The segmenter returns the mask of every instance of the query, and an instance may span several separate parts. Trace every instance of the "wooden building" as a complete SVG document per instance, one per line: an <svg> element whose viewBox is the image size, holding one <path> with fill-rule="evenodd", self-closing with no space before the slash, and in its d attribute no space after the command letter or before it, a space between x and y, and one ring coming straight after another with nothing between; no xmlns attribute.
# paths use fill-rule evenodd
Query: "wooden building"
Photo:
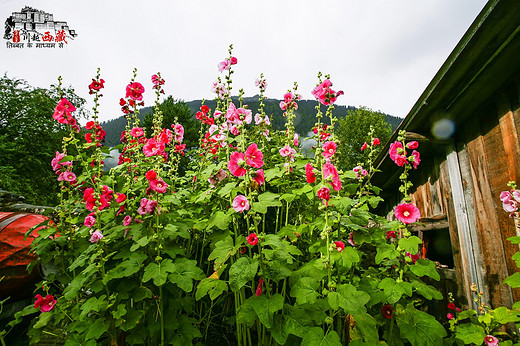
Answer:
<svg viewBox="0 0 520 346"><path fill-rule="evenodd" d="M467 31L408 114L376 160L375 166L384 172L373 176L373 184L383 188L384 212L390 213L403 197L398 191L399 177L402 171L388 156L389 144L396 140L398 131L405 130L410 138L419 138L421 162L417 170L411 171L411 180L414 184L412 199L421 211L423 226L415 228L425 240L428 258L442 262L438 257L450 262L447 269L440 269L447 276L451 276L456 283L455 294L467 304L472 300L470 285L475 282L483 292L486 302L493 307L504 305L509 307L520 298L520 294L501 283L505 278L518 270L511 257L520 248L505 239L515 235L514 222L503 209L499 196L501 191L508 189L507 183L514 179L520 184L520 34L520 3L516 0L490 0Z"/></svg>

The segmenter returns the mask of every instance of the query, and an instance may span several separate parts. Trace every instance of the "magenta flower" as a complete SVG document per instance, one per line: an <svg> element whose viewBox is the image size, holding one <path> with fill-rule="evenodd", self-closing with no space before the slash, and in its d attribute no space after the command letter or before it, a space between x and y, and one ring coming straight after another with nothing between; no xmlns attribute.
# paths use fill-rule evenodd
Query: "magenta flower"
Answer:
<svg viewBox="0 0 520 346"><path fill-rule="evenodd" d="M365 141L361 148L361 151L363 151L368 148L368 145Z"/></svg>
<svg viewBox="0 0 520 346"><path fill-rule="evenodd" d="M157 86L165 84L165 80L162 78L160 78L157 74L153 74L151 78L152 82L154 85L155 86Z"/></svg>
<svg viewBox="0 0 520 346"><path fill-rule="evenodd" d="M144 135L144 131L143 128L139 127L133 127L130 133L133 137L140 137Z"/></svg>
<svg viewBox="0 0 520 346"><path fill-rule="evenodd" d="M51 311L54 307L56 303L56 302L55 298L51 295L47 295L45 298L43 297L39 294L38 293L35 297L36 301L35 300L34 307L35 309L39 307L41 312L47 312Z"/></svg>
<svg viewBox="0 0 520 346"><path fill-rule="evenodd" d="M246 197L242 195L237 195L234 199L232 203L232 205L233 209L237 212L242 212L245 210L249 210L250 206L250 205Z"/></svg>
<svg viewBox="0 0 520 346"><path fill-rule="evenodd" d="M90 240L91 243L95 243L100 242L98 241L104 238L104 237L100 231L98 230L96 230L96 231L92 233Z"/></svg>
<svg viewBox="0 0 520 346"><path fill-rule="evenodd" d="M329 141L325 143L324 142L322 155L326 158L328 159L334 155L336 151L337 147L336 143L332 141Z"/></svg>
<svg viewBox="0 0 520 346"><path fill-rule="evenodd" d="M413 149L412 156L410 159L415 170L417 168L421 161L420 158L420 153Z"/></svg>
<svg viewBox="0 0 520 346"><path fill-rule="evenodd" d="M255 296L257 297L261 295L262 295L262 290L263 280L260 276L259 281L259 283L256 289Z"/></svg>
<svg viewBox="0 0 520 346"><path fill-rule="evenodd" d="M367 170L363 169L362 166L356 166L353 170L353 171L356 175L357 179L361 179L367 175L368 174Z"/></svg>
<svg viewBox="0 0 520 346"><path fill-rule="evenodd" d="M76 177L74 173L69 171L65 171L60 174L57 180L60 181L74 182L76 179Z"/></svg>
<svg viewBox="0 0 520 346"><path fill-rule="evenodd" d="M132 220L131 216L130 215L126 215L123 220L123 225L126 226L130 225Z"/></svg>
<svg viewBox="0 0 520 346"><path fill-rule="evenodd" d="M518 203L513 199L503 203L503 208L506 212L511 213L516 212L518 207Z"/></svg>
<svg viewBox="0 0 520 346"><path fill-rule="evenodd" d="M119 203L119 204L124 202L125 200L126 202L126 194L122 193L116 193L116 202Z"/></svg>
<svg viewBox="0 0 520 346"><path fill-rule="evenodd" d="M396 207L394 214L397 219L406 224L408 224L416 222L421 216L419 209L414 205L411 203L402 203Z"/></svg>
<svg viewBox="0 0 520 346"><path fill-rule="evenodd" d="M126 97L130 97L132 100L137 101L141 101L143 98L143 94L145 90L142 84L137 82L134 82L129 84L126 88Z"/></svg>
<svg viewBox="0 0 520 346"><path fill-rule="evenodd" d="M84 220L84 225L87 227L93 227L96 221L96 218L94 216L88 215Z"/></svg>
<svg viewBox="0 0 520 346"><path fill-rule="evenodd" d="M328 207L328 202L330 199L330 189L327 187L321 187L317 192L317 196L322 199L323 204L326 204Z"/></svg>
<svg viewBox="0 0 520 346"><path fill-rule="evenodd" d="M292 157L296 152L294 148L292 148L288 145L286 145L286 146L280 149L279 152L282 157L286 157L288 156Z"/></svg>
<svg viewBox="0 0 520 346"><path fill-rule="evenodd" d="M374 138L372 142L372 145L377 146L375 145L380 145L380 141L379 138Z"/></svg>
<svg viewBox="0 0 520 346"><path fill-rule="evenodd" d="M418 143L417 141L412 141L408 143L407 142L406 147L409 149L417 149L419 144Z"/></svg>
<svg viewBox="0 0 520 346"><path fill-rule="evenodd" d="M500 200L504 203L506 203L510 201L512 197L511 193L508 191L502 191L500 195Z"/></svg>
<svg viewBox="0 0 520 346"><path fill-rule="evenodd" d="M252 233L247 237L247 241L249 245L254 246L258 244L258 238L256 234L257 233Z"/></svg>
<svg viewBox="0 0 520 346"><path fill-rule="evenodd" d="M155 200L149 200L146 198L142 198L140 205L140 206L137 211L139 215L153 214L155 212L158 202Z"/></svg>
<svg viewBox="0 0 520 346"><path fill-rule="evenodd" d="M162 178L158 177L155 179L153 179L149 181L149 185L152 190L157 192L160 193L166 193L168 186L169 186Z"/></svg>
<svg viewBox="0 0 520 346"><path fill-rule="evenodd" d="M451 313L447 313L447 318L450 320L454 319L454 315Z"/></svg>
<svg viewBox="0 0 520 346"><path fill-rule="evenodd" d="M514 190L512 194L513 197L516 201L520 203L520 190Z"/></svg>
<svg viewBox="0 0 520 346"><path fill-rule="evenodd" d="M334 165L327 161L323 166L323 176L325 180L329 181L335 191L340 191L342 186L337 170Z"/></svg>
<svg viewBox="0 0 520 346"><path fill-rule="evenodd" d="M180 142L178 143L182 142L184 134L184 129L182 125L180 124L171 125L174 130L175 136L175 141Z"/></svg>
<svg viewBox="0 0 520 346"><path fill-rule="evenodd" d="M400 141L396 141L390 145L389 151L389 155L392 160L399 166L402 167L406 164L408 163L406 155L406 151L405 151L401 142Z"/></svg>
<svg viewBox="0 0 520 346"><path fill-rule="evenodd" d="M65 153L60 153L57 151L55 156L56 157L51 160L51 165L53 170L55 171L59 170L62 166L71 165L73 164L70 162L64 162L60 163L61 160L65 157Z"/></svg>
<svg viewBox="0 0 520 346"><path fill-rule="evenodd" d="M237 64L237 58L232 56L230 59L230 64L233 65Z"/></svg>
<svg viewBox="0 0 520 346"><path fill-rule="evenodd" d="M161 141L157 141L153 138L150 138L143 147L143 152L147 158L155 155L160 155L164 152L165 146Z"/></svg>
<svg viewBox="0 0 520 346"><path fill-rule="evenodd" d="M340 241L335 241L334 244L338 252L342 252L344 250L345 246L344 242Z"/></svg>
<svg viewBox="0 0 520 346"><path fill-rule="evenodd" d="M228 162L227 166L230 172L235 176L240 177L245 175L246 171L247 170L243 167L246 162L244 154L239 152L233 152L230 157L230 159Z"/></svg>
<svg viewBox="0 0 520 346"><path fill-rule="evenodd" d="M499 344L499 339L491 335L487 335L484 339L486 346L498 346Z"/></svg>
<svg viewBox="0 0 520 346"><path fill-rule="evenodd" d="M260 186L264 184L265 180L264 170L262 169L260 169L258 170L252 174L252 179Z"/></svg>
<svg viewBox="0 0 520 346"><path fill-rule="evenodd" d="M305 166L306 177L307 183L314 183L316 179L314 171L314 169L310 163L307 163Z"/></svg>
<svg viewBox="0 0 520 346"><path fill-rule="evenodd" d="M329 79L325 79L322 83L313 89L312 94L321 103L324 105L328 105L333 103L336 101L337 97L344 94L343 91L336 92L329 87L333 85Z"/></svg>
<svg viewBox="0 0 520 346"><path fill-rule="evenodd" d="M389 240L391 238L395 238L393 239L397 238L397 232L394 230L390 230L392 231L387 231L386 234L386 239Z"/></svg>
<svg viewBox="0 0 520 346"><path fill-rule="evenodd" d="M245 156L247 160L246 163L250 166L256 168L260 168L264 165L263 158L263 152L259 151L256 143L251 143L253 144L249 145L245 153Z"/></svg>
<svg viewBox="0 0 520 346"><path fill-rule="evenodd" d="M226 58L226 59L218 64L218 71L221 72L226 71L224 70L229 70L231 63L231 61L230 60Z"/></svg>
<svg viewBox="0 0 520 346"><path fill-rule="evenodd" d="M347 240L350 245L352 246L356 246L356 244L353 238L354 234L354 232L351 232L349 235L348 240Z"/></svg>

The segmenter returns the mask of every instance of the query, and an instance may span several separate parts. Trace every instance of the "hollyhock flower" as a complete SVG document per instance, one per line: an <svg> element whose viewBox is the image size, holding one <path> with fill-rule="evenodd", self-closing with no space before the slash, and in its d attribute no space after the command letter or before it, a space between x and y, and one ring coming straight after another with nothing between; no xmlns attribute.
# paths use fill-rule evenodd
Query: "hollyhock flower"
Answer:
<svg viewBox="0 0 520 346"><path fill-rule="evenodd" d="M217 172L216 177L219 181L221 181L227 177L227 173L222 169L221 169Z"/></svg>
<svg viewBox="0 0 520 346"><path fill-rule="evenodd" d="M84 221L84 225L87 227L93 227L96 221L96 218L94 216L88 215L90 216L85 217Z"/></svg>
<svg viewBox="0 0 520 346"><path fill-rule="evenodd" d="M237 110L237 114L239 119L247 124L250 124L252 121L252 111L248 109L242 108L238 108Z"/></svg>
<svg viewBox="0 0 520 346"><path fill-rule="evenodd" d="M507 203L511 200L512 196L510 192L508 191L502 191L500 195L500 200L505 203ZM58 155L58 152L57 153Z"/></svg>
<svg viewBox="0 0 520 346"><path fill-rule="evenodd" d="M452 313L448 313L447 316L448 319L450 320L454 319L454 315Z"/></svg>
<svg viewBox="0 0 520 346"><path fill-rule="evenodd" d="M142 101L143 97L142 93L143 94L145 90L142 84L137 82L134 82L129 84L126 88L126 96L124 97L130 97L132 100L137 101Z"/></svg>
<svg viewBox="0 0 520 346"><path fill-rule="evenodd" d="M256 234L257 233L252 233L247 237L247 241L249 245L254 246L258 244L258 238Z"/></svg>
<svg viewBox="0 0 520 346"><path fill-rule="evenodd" d="M245 210L249 210L250 206L250 205L246 197L242 195L237 195L234 199L232 203L233 209L237 212L242 212Z"/></svg>
<svg viewBox="0 0 520 346"><path fill-rule="evenodd" d="M328 205L328 201L330 200L330 189L327 187L321 187L317 192L317 196L322 199L323 203Z"/></svg>
<svg viewBox="0 0 520 346"><path fill-rule="evenodd" d="M180 124L171 125L174 130L175 136L175 141L180 143L181 142L182 142L184 134L184 129L182 125Z"/></svg>
<svg viewBox="0 0 520 346"><path fill-rule="evenodd" d="M147 171L145 175L145 178L148 180L156 179L157 175L158 174L154 171L156 170L150 169L152 170Z"/></svg>
<svg viewBox="0 0 520 346"><path fill-rule="evenodd" d="M257 149L259 148L258 147L256 143L251 143L253 144L249 145L245 153L245 156L247 160L246 163L250 166L256 168L260 168L264 165L263 158L263 153Z"/></svg>
<svg viewBox="0 0 520 346"><path fill-rule="evenodd" d="M69 114L75 111L76 109L76 107L69 101L65 98L62 98L58 104L55 109L55 114L57 113L62 115Z"/></svg>
<svg viewBox="0 0 520 346"><path fill-rule="evenodd" d="M73 172L67 171L65 171L60 174L57 180L60 181L74 182L76 180L76 176Z"/></svg>
<svg viewBox="0 0 520 346"><path fill-rule="evenodd" d="M96 231L92 233L90 240L91 243L95 243L100 242L98 241L104 238L104 237L100 231L98 230L96 230Z"/></svg>
<svg viewBox="0 0 520 346"><path fill-rule="evenodd" d="M153 179L149 181L149 185L152 190L161 193L166 193L168 186L169 186L162 178L158 177L157 179Z"/></svg>
<svg viewBox="0 0 520 346"><path fill-rule="evenodd" d="M391 238L395 238L393 239L397 238L397 232L393 230L391 231L387 231L386 234L386 239L389 240Z"/></svg>
<svg viewBox="0 0 520 346"><path fill-rule="evenodd" d="M335 241L334 244L338 252L342 252L344 250L345 246L345 244L341 241Z"/></svg>
<svg viewBox="0 0 520 346"><path fill-rule="evenodd" d="M455 310L456 308L455 304L453 302L449 302L451 303L448 303L447 307L449 308L447 309Z"/></svg>
<svg viewBox="0 0 520 346"><path fill-rule="evenodd" d="M43 297L39 294L38 293L35 297L36 300L34 304L34 308L40 308L41 313L42 312L47 312L51 311L54 307L56 303L56 302L55 298L51 295L47 295L45 298Z"/></svg>
<svg viewBox="0 0 520 346"><path fill-rule="evenodd" d="M285 146L279 150L280 155L283 157L292 156L297 153L296 152L294 148L292 148L288 145Z"/></svg>
<svg viewBox="0 0 520 346"><path fill-rule="evenodd" d="M407 142L406 147L409 149L417 149L419 144L418 143L417 141L412 141L408 143Z"/></svg>
<svg viewBox="0 0 520 346"><path fill-rule="evenodd" d="M256 113L254 117L254 120L256 125L260 125L263 121L263 119L260 114Z"/></svg>
<svg viewBox="0 0 520 346"><path fill-rule="evenodd" d="M405 255L411 258L413 264L415 264L418 259L420 259L420 257L419 253L412 255L411 253L407 252L406 251Z"/></svg>
<svg viewBox="0 0 520 346"><path fill-rule="evenodd" d="M93 128L94 128L95 124L95 122L94 121L90 121L86 123L85 128L85 129L90 130Z"/></svg>
<svg viewBox="0 0 520 346"><path fill-rule="evenodd" d="M156 155L160 155L164 152L165 146L163 142L157 141L153 138L149 138L143 147L143 151L146 157L150 157Z"/></svg>
<svg viewBox="0 0 520 346"><path fill-rule="evenodd" d="M491 335L486 335L485 339L484 337L484 341L486 345L487 346L498 346L499 344L499 339Z"/></svg>
<svg viewBox="0 0 520 346"><path fill-rule="evenodd" d="M512 194L513 198L518 202L520 202L520 190L514 190Z"/></svg>
<svg viewBox="0 0 520 346"><path fill-rule="evenodd" d="M354 236L354 232L351 232L349 235L348 240L347 240L350 245L354 247L355 245L356 247L356 244L353 238Z"/></svg>
<svg viewBox="0 0 520 346"><path fill-rule="evenodd" d="M412 157L410 157L410 161L412 162L414 169L418 169L417 168L421 161L420 158L420 153L415 150L413 150L412 155Z"/></svg>
<svg viewBox="0 0 520 346"><path fill-rule="evenodd" d="M307 183L314 183L316 179L314 171L314 169L310 163L307 163L305 166L306 177Z"/></svg>
<svg viewBox="0 0 520 346"><path fill-rule="evenodd" d="M130 133L133 137L140 137L144 135L144 131L143 128L139 127L133 127Z"/></svg>
<svg viewBox="0 0 520 346"><path fill-rule="evenodd" d="M416 222L421 216L419 209L413 204L411 203L402 203L396 207L394 214L397 219L406 224L410 224Z"/></svg>
<svg viewBox="0 0 520 346"><path fill-rule="evenodd" d="M510 202L504 203L503 204L503 208L506 212L511 213L516 212L518 207L518 203L513 199L512 199L508 201Z"/></svg>
<svg viewBox="0 0 520 346"><path fill-rule="evenodd" d="M329 87L333 85L329 79L325 79L322 83L313 89L312 94L321 103L324 105L328 105L333 103L336 101L337 97L344 94L343 91L336 92Z"/></svg>
<svg viewBox="0 0 520 346"><path fill-rule="evenodd" d="M327 161L323 166L323 175L324 179L329 181L335 191L340 191L342 186L337 170L334 165Z"/></svg>
<svg viewBox="0 0 520 346"><path fill-rule="evenodd" d="M244 246L241 246L239 250L240 254L245 254L247 250L248 249Z"/></svg>
<svg viewBox="0 0 520 346"><path fill-rule="evenodd" d="M230 64L233 65L237 64L237 58L232 56L230 59Z"/></svg>
<svg viewBox="0 0 520 346"><path fill-rule="evenodd" d="M293 137L293 145L296 147L298 147L299 143L299 135L295 133Z"/></svg>
<svg viewBox="0 0 520 346"><path fill-rule="evenodd" d="M393 309L390 304L386 304L381 307L381 314L387 319L392 319Z"/></svg>
<svg viewBox="0 0 520 346"><path fill-rule="evenodd" d="M252 174L252 179L260 186L264 184L265 180L264 170L262 169L260 169L258 170Z"/></svg>
<svg viewBox="0 0 520 346"><path fill-rule="evenodd" d="M98 81L94 79L92 79L92 83L89 86L89 94L92 94L104 88L104 82L106 82L102 79L101 79Z"/></svg>
<svg viewBox="0 0 520 346"><path fill-rule="evenodd" d="M259 283L256 289L255 296L257 297L261 295L262 295L262 290L263 280L260 276L259 281Z"/></svg>
<svg viewBox="0 0 520 346"><path fill-rule="evenodd" d="M60 153L57 151L54 158L51 161L51 165L54 171L56 171L60 169L63 166L73 164L70 162L64 162L60 163L61 160L65 157L65 153Z"/></svg>
<svg viewBox="0 0 520 346"><path fill-rule="evenodd" d="M231 63L232 62L228 59L225 59L225 60L219 63L218 66L218 71L221 72L226 71L224 70L229 70Z"/></svg>
<svg viewBox="0 0 520 346"><path fill-rule="evenodd" d="M397 141L390 145L389 151L389 155L392 160L399 166L402 167L406 164L408 163L406 155L406 151L405 151L401 142Z"/></svg>
<svg viewBox="0 0 520 346"><path fill-rule="evenodd" d="M325 158L329 159L331 157L335 154L337 148L337 144L336 143L332 141L329 141L323 144L323 150L322 154Z"/></svg>
<svg viewBox="0 0 520 346"><path fill-rule="evenodd" d="M365 141L361 148L361 152L362 151L368 148L368 145Z"/></svg>
<svg viewBox="0 0 520 346"><path fill-rule="evenodd" d="M155 200L149 200L146 198L142 198L140 205L138 209L138 214L143 215L149 214L153 214L155 212L158 202Z"/></svg>
<svg viewBox="0 0 520 346"><path fill-rule="evenodd" d="M233 152L230 157L230 159L228 162L227 166L230 172L235 176L239 177L245 175L246 171L247 170L243 167L246 162L246 160L244 154L239 152Z"/></svg>
<svg viewBox="0 0 520 346"><path fill-rule="evenodd" d="M363 166L357 166L353 168L353 172L356 174L357 179L361 179L367 175L368 173L369 172L361 167Z"/></svg>
<svg viewBox="0 0 520 346"><path fill-rule="evenodd" d="M155 87L156 86L163 85L165 84L165 80L157 75L158 74L155 74L151 76L151 80Z"/></svg>
<svg viewBox="0 0 520 346"><path fill-rule="evenodd" d="M116 202L120 204L121 203L122 203L127 199L126 194L121 193L117 193L116 196Z"/></svg>
<svg viewBox="0 0 520 346"><path fill-rule="evenodd" d="M234 124L229 127L229 131L234 135L236 136L240 135L240 132L237 126L237 125Z"/></svg>
<svg viewBox="0 0 520 346"><path fill-rule="evenodd" d="M372 142L372 145L377 146L375 145L380 145L380 141L379 138L374 138Z"/></svg>
<svg viewBox="0 0 520 346"><path fill-rule="evenodd" d="M123 220L123 225L125 226L129 226L131 223L132 219L130 215L126 215Z"/></svg>

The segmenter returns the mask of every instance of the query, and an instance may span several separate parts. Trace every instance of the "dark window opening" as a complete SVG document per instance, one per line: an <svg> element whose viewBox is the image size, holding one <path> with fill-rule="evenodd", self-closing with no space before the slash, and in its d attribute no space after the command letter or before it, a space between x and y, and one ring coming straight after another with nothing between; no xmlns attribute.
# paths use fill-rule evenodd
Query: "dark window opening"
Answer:
<svg viewBox="0 0 520 346"><path fill-rule="evenodd" d="M450 237L449 228L443 228L429 231L421 232L424 246L423 253L425 257L433 261L438 262L442 265L450 268L454 268L454 264L452 248Z"/></svg>

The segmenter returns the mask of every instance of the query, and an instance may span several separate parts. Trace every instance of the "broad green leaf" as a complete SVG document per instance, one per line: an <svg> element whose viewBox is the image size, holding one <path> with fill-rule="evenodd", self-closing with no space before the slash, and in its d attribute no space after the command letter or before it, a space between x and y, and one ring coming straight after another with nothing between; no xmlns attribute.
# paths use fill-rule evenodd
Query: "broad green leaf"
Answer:
<svg viewBox="0 0 520 346"><path fill-rule="evenodd" d="M353 315L353 320L354 318L356 328L360 333L367 345L374 345L378 344L379 338L377 324L376 320L372 316L367 313L358 313Z"/></svg>
<svg viewBox="0 0 520 346"><path fill-rule="evenodd" d="M89 327L86 334L85 339L86 340L93 339L97 340L98 339L107 331L108 331L109 324L110 323L103 318L97 318Z"/></svg>
<svg viewBox="0 0 520 346"><path fill-rule="evenodd" d="M218 211L212 214L211 218L209 219L208 228L209 229L216 227L221 230L226 230L231 220L231 217L222 211Z"/></svg>
<svg viewBox="0 0 520 346"><path fill-rule="evenodd" d="M157 264L158 263L149 263L144 272L142 281L147 283L151 278L156 286L161 286L165 284L168 278L168 274L173 272L175 270L175 266L171 259L163 259L161 263Z"/></svg>
<svg viewBox="0 0 520 346"><path fill-rule="evenodd" d="M269 260L277 259L280 260L284 260L288 263L293 263L294 258L293 255L301 255L302 253L296 246L292 245L287 241L283 239L278 235L274 234L267 234L265 238L264 242L262 242L264 256ZM266 248L268 246L272 249Z"/></svg>
<svg viewBox="0 0 520 346"><path fill-rule="evenodd" d="M184 239L189 239L190 237L190 233L187 225L183 223L179 223L175 224L170 223L166 225L162 231L162 236L169 239L174 240L180 237Z"/></svg>
<svg viewBox="0 0 520 346"><path fill-rule="evenodd" d="M391 259L392 260L398 257L400 253L396 249L394 244L388 244L384 243L377 246L377 253L375 258L376 264L380 264L383 260L387 259Z"/></svg>
<svg viewBox="0 0 520 346"><path fill-rule="evenodd" d="M513 244L520 244L520 236L515 236L507 238L507 240L511 242Z"/></svg>
<svg viewBox="0 0 520 346"><path fill-rule="evenodd" d="M106 295L103 295L98 298L99 297L92 297L87 300L82 304L80 309L82 310L81 315L80 313L79 317L81 320L85 317L92 311L98 312L104 310L108 307L108 302L106 299Z"/></svg>
<svg viewBox="0 0 520 346"><path fill-rule="evenodd" d="M477 313L475 310L471 309L469 310L462 310L459 314L458 312L457 319L460 321L468 318L477 314Z"/></svg>
<svg viewBox="0 0 520 346"><path fill-rule="evenodd" d="M132 309L130 309L127 314L126 314L123 322L120 328L124 331L128 331L134 329L143 315L144 315L144 311L140 310Z"/></svg>
<svg viewBox="0 0 520 346"><path fill-rule="evenodd" d="M149 238L146 236L139 239L131 246L130 251L134 251L140 248L145 246L150 242L151 238Z"/></svg>
<svg viewBox="0 0 520 346"><path fill-rule="evenodd" d="M398 283L394 279L387 277L379 283L378 287L384 291L386 298L389 304L394 304L401 299L402 295L411 296L412 294L412 284L408 282L403 281Z"/></svg>
<svg viewBox="0 0 520 346"><path fill-rule="evenodd" d="M289 194L288 193L284 194L280 196L280 200L283 200L287 202L287 203L291 203L296 197L297 196L293 194Z"/></svg>
<svg viewBox="0 0 520 346"><path fill-rule="evenodd" d="M336 291L329 292L327 297L329 304L332 309L337 310L341 308L348 314L364 313L366 310L365 304L370 300L370 296L367 292L361 291L357 291L353 285L349 284L344 284L338 286Z"/></svg>
<svg viewBox="0 0 520 346"><path fill-rule="evenodd" d="M415 280L411 282L413 287L417 292L417 293L429 300L435 299L438 300L442 300L443 296L441 292L440 292L434 287L417 280Z"/></svg>
<svg viewBox="0 0 520 346"><path fill-rule="evenodd" d="M236 182L230 182L225 185L218 191L218 195L222 197L228 196L232 189L236 187Z"/></svg>
<svg viewBox="0 0 520 346"><path fill-rule="evenodd" d="M485 331L481 326L471 323L466 323L462 324L456 326L455 332L456 334L456 338L462 340L465 344L469 344L473 343L480 346L483 342L486 335Z"/></svg>
<svg viewBox="0 0 520 346"><path fill-rule="evenodd" d="M234 254L234 247L233 240L229 235L227 237L219 241L215 244L215 248L209 256L207 260L211 260L215 259L215 267L218 267L228 260L228 258Z"/></svg>
<svg viewBox="0 0 520 346"><path fill-rule="evenodd" d="M436 268L436 266L434 262L426 259L418 259L415 264L408 265L411 272L420 277L425 276L427 276L437 281L441 280L440 279L440 276Z"/></svg>
<svg viewBox="0 0 520 346"><path fill-rule="evenodd" d="M306 333L302 341L301 346L341 346L342 344L339 336L336 331L332 330L325 336L323 329L319 327L313 327Z"/></svg>
<svg viewBox="0 0 520 346"><path fill-rule="evenodd" d="M520 287L520 272L517 272L512 275L506 278L503 282L503 284L506 284L512 287L512 288L516 288Z"/></svg>
<svg viewBox="0 0 520 346"><path fill-rule="evenodd" d="M352 247L348 246L350 247L347 247L342 251L334 254L334 259L335 259L338 266L339 266L340 270L347 270L351 268L353 264L359 263L361 259L359 253L359 252L356 248Z"/></svg>
<svg viewBox="0 0 520 346"><path fill-rule="evenodd" d="M125 304L119 304L116 311L112 311L112 314L113 316L116 320L122 318L127 313L126 306Z"/></svg>
<svg viewBox="0 0 520 346"><path fill-rule="evenodd" d="M248 282L254 279L258 270L258 261L250 259L247 257L241 257L230 267L229 274L229 285L232 291L237 292L241 288Z"/></svg>
<svg viewBox="0 0 520 346"><path fill-rule="evenodd" d="M211 300L213 300L219 296L225 291L227 291L228 287L227 283L221 280L216 279L212 278L205 278L199 282L196 292L195 296L196 300L199 300L207 294L209 294Z"/></svg>
<svg viewBox="0 0 520 346"><path fill-rule="evenodd" d="M103 278L103 283L105 284L114 279L118 279L130 276L138 272L141 268L142 264L148 257L145 253L132 253L130 257L126 260L121 262L115 267L108 271Z"/></svg>
<svg viewBox="0 0 520 346"><path fill-rule="evenodd" d="M264 171L264 175L266 182L270 182L273 179L277 177L281 177L280 169L278 167L274 167Z"/></svg>
<svg viewBox="0 0 520 346"><path fill-rule="evenodd" d="M49 312L44 312L46 313L41 313L38 317L38 319L36 323L34 324L33 328L38 329L45 327L50 321L53 315L53 314Z"/></svg>
<svg viewBox="0 0 520 346"><path fill-rule="evenodd" d="M315 303L317 298L319 294L318 294L317 290L320 285L320 282L314 278L308 277L301 277L297 282L291 289L290 294L292 297L296 298L296 304L304 304L308 303L311 304Z"/></svg>
<svg viewBox="0 0 520 346"><path fill-rule="evenodd" d="M273 316L275 312L280 310L283 308L284 300L282 296L278 293L268 298L264 294L257 297L251 297L251 305L253 309L258 317L261 323L267 328L271 328L272 324Z"/></svg>
<svg viewBox="0 0 520 346"><path fill-rule="evenodd" d="M236 316L237 323L241 323L245 324L249 327L252 327L256 321L257 315L251 304L251 299L254 297L251 297L247 299L239 306L238 312Z"/></svg>
<svg viewBox="0 0 520 346"><path fill-rule="evenodd" d="M408 238L401 238L398 243L400 248L407 252L411 254L416 254L418 251L418 245L422 243L422 240L416 236L412 236Z"/></svg>
<svg viewBox="0 0 520 346"><path fill-rule="evenodd" d="M433 316L414 308L411 302L400 314L396 314L396 320L400 330L400 336L408 340L412 345L423 346L435 346L442 344L442 340L447 334L443 326Z"/></svg>
<svg viewBox="0 0 520 346"><path fill-rule="evenodd" d="M169 281L175 284L180 288L186 292L191 292L193 288L193 280L199 280L204 277L204 273L201 269L196 266L197 260L190 260L186 258L177 258L174 263L175 266L171 274L168 275Z"/></svg>
<svg viewBox="0 0 520 346"><path fill-rule="evenodd" d="M277 206L282 206L282 204L279 200L279 195L268 191L258 195L258 201L261 202L269 207L270 206L274 206L279 207Z"/></svg>
<svg viewBox="0 0 520 346"><path fill-rule="evenodd" d="M512 322L516 322L520 321L519 315L520 313L519 311L513 311L503 306L497 308L493 310L493 317L495 321L501 324L504 324Z"/></svg>

